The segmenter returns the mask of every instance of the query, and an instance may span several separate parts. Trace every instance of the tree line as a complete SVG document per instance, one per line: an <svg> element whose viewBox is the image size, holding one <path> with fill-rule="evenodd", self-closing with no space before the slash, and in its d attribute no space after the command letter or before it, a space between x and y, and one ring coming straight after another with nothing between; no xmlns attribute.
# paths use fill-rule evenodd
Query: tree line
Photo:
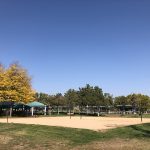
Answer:
<svg viewBox="0 0 150 150"><path fill-rule="evenodd" d="M145 111L150 108L150 97L146 95L138 94L131 94L127 96L123 96L113 97L114 96L108 93L103 93L102 89L97 86L90 86L88 83L85 87L79 88L78 90L72 89L67 90L64 95L60 93L58 93L55 95L51 95L44 93L36 93L35 99L38 101L51 106L69 106L73 107L78 106L103 106L108 107L112 106L115 107L120 106L124 107L128 105L130 105L134 111Z"/></svg>
<svg viewBox="0 0 150 150"><path fill-rule="evenodd" d="M150 97L146 95L140 94L131 94L127 96L122 96L114 97L109 93L104 93L102 89L98 86L92 86L88 84L83 87L79 87L79 89L78 90L72 89L70 89L63 94L62 93L58 93L54 95L52 95L45 93L38 93L33 90L31 82L31 78L28 74L27 70L26 70L17 63L13 63L7 68L5 68L1 63L0 66L0 102L2 102L6 101L27 103L35 100L43 103L50 106L67 106L71 107L80 106L80 108L87 106L105 106L106 108L111 106L114 107L120 106L124 107L128 105L132 106L132 110L143 112L150 108Z"/></svg>
<svg viewBox="0 0 150 150"><path fill-rule="evenodd" d="M111 94L107 93L103 93L102 89L97 86L92 86L88 84L84 87L78 89L80 90L70 89L64 93L64 95L60 93L58 93L55 95L49 95L45 93L38 93L34 94L37 96L35 98L40 102L45 103L45 104L53 106L53 105L57 106L67 106L69 105L73 107L74 106L94 106L108 106L113 105L113 96Z"/></svg>

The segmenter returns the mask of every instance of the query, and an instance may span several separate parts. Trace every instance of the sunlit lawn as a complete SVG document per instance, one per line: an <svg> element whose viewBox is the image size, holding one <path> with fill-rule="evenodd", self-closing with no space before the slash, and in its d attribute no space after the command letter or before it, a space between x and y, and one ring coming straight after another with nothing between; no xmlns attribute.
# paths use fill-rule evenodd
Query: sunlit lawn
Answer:
<svg viewBox="0 0 150 150"><path fill-rule="evenodd" d="M124 127L113 129L104 132L98 132L89 130L81 129L76 129L59 127L55 127L36 125L11 124L8 124L0 123L0 149L4 150L11 149L28 149L26 150L35 149L43 150L46 149L62 149L60 150L67 149L94 149L98 148L103 147L103 149L120 149L121 145L123 150L128 149L134 148L135 149L150 149L150 123L141 125L133 125L128 127ZM140 144L139 146L137 145Z"/></svg>

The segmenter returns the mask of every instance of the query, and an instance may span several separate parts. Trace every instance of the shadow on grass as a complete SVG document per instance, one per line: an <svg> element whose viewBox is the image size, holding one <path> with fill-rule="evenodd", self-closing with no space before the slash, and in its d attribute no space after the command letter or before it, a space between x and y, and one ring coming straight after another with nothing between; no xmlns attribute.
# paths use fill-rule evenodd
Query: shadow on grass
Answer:
<svg viewBox="0 0 150 150"><path fill-rule="evenodd" d="M150 138L150 123L148 123L141 126L141 125L136 126L138 125L136 125L131 126L129 127L136 131L139 132L140 138L141 136L145 137Z"/></svg>
<svg viewBox="0 0 150 150"><path fill-rule="evenodd" d="M109 139L115 138L132 139L136 138L137 139L150 139L150 123L145 123L147 124L133 125L124 127L114 128L116 129L111 129L104 133L104 139L110 138Z"/></svg>

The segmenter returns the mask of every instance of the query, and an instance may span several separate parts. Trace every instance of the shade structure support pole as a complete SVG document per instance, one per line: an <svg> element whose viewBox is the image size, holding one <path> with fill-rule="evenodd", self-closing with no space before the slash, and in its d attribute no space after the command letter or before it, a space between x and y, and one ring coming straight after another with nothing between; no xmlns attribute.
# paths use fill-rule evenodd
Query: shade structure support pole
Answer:
<svg viewBox="0 0 150 150"><path fill-rule="evenodd" d="M35 115L34 114L34 107L32 107L31 110L31 116Z"/></svg>
<svg viewBox="0 0 150 150"><path fill-rule="evenodd" d="M44 115L46 115L46 104L44 110Z"/></svg>
<svg viewBox="0 0 150 150"><path fill-rule="evenodd" d="M10 107L10 117L12 117L12 107Z"/></svg>

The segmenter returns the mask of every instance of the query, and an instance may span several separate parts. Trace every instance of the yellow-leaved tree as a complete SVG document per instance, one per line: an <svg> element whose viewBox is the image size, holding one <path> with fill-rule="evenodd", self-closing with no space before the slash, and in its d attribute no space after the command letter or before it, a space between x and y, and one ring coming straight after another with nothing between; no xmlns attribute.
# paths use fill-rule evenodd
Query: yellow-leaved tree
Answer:
<svg viewBox="0 0 150 150"><path fill-rule="evenodd" d="M7 88L8 82L7 84L5 73L5 69L3 65L1 63L0 65L0 101L4 101L4 99L7 99Z"/></svg>
<svg viewBox="0 0 150 150"><path fill-rule="evenodd" d="M10 65L8 69L4 69L4 68L1 64L0 67L0 101L5 101L18 102L22 102L27 103L34 100L34 97L35 93L33 89L32 88L31 83L31 79L28 74L26 70L21 67L18 63L14 63Z"/></svg>

